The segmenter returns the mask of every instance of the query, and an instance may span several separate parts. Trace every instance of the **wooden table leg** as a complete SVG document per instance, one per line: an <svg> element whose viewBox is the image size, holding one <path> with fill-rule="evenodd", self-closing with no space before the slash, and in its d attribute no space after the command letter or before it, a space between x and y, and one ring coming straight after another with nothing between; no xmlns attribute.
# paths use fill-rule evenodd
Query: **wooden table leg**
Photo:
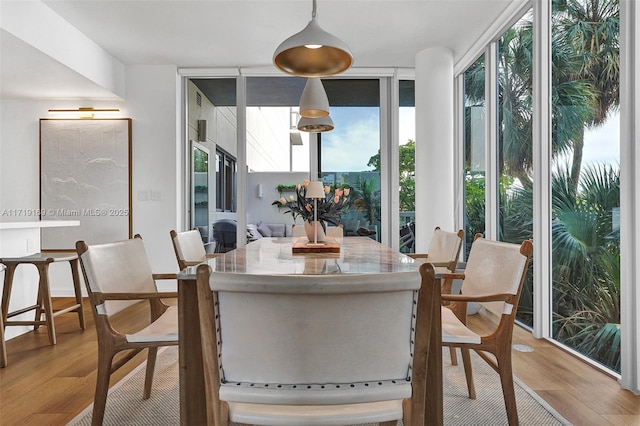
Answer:
<svg viewBox="0 0 640 426"><path fill-rule="evenodd" d="M207 424L204 377L198 308L196 284L195 280L178 280L179 342L179 377L180 399L180 425L202 425Z"/></svg>

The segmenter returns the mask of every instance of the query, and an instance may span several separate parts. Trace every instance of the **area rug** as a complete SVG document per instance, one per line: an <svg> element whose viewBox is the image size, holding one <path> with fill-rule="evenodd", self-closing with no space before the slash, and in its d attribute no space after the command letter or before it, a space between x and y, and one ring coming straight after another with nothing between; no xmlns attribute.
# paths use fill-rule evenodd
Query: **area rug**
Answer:
<svg viewBox="0 0 640 426"><path fill-rule="evenodd" d="M178 351L176 347L171 347L159 352L155 373L151 399L142 400L142 394L144 379L144 369L140 366L110 390L103 425L107 426L144 425L179 425ZM452 366L449 362L448 349L443 357L444 390L444 425L504 425L508 424L498 375L474 353L472 358L477 395L477 400L470 400L467 396L466 383L462 366ZM520 425L566 425L570 424L533 392L516 379L516 395ZM91 424L92 407L90 405L68 425L81 426Z"/></svg>

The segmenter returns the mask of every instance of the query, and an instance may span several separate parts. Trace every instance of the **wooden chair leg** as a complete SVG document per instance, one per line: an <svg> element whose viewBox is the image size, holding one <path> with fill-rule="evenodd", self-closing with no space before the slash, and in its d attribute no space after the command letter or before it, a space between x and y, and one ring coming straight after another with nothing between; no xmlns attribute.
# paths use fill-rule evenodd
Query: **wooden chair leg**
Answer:
<svg viewBox="0 0 640 426"><path fill-rule="evenodd" d="M455 347L450 347L450 353L451 365L453 366L457 366L458 364L457 357L457 353Z"/></svg>
<svg viewBox="0 0 640 426"><path fill-rule="evenodd" d="M4 323L1 312L0 313L0 368L8 366L7 365L8 361L7 356L7 352L4 334Z"/></svg>
<svg viewBox="0 0 640 426"><path fill-rule="evenodd" d="M38 270L40 273L40 290L42 293L42 305L44 309L44 316L47 322L47 330L49 333L49 341L52 345L56 345L56 327L53 321L53 305L51 302L51 292L49 288L49 264L38 264Z"/></svg>
<svg viewBox="0 0 640 426"><path fill-rule="evenodd" d="M7 317L9 308L10 298L15 270L18 265L12 264L6 265L3 288L1 312L3 320L3 323L7 321Z"/></svg>
<svg viewBox="0 0 640 426"><path fill-rule="evenodd" d="M515 426L519 425L513 378L511 358L510 354L509 354L497 359L498 367L503 393L507 415L509 426Z"/></svg>
<svg viewBox="0 0 640 426"><path fill-rule="evenodd" d="M77 303L79 306L76 311L78 314L80 327L84 330L86 329L85 313L83 308L82 293L79 274L79 263L78 259L74 259L69 262L71 269L73 283L74 287L76 305Z"/></svg>
<svg viewBox="0 0 640 426"><path fill-rule="evenodd" d="M474 382L471 362L470 355L470 349L461 348L461 351L463 362L467 384L469 397L471 399L476 399L476 395Z"/></svg>
<svg viewBox="0 0 640 426"><path fill-rule="evenodd" d="M144 389L143 396L144 399L149 399L151 392L156 361L158 348L156 347L148 347L148 353L146 369Z"/></svg>
<svg viewBox="0 0 640 426"><path fill-rule="evenodd" d="M46 312L43 303L43 298L41 284L40 282L38 285L38 290L36 303L34 311L34 331L40 327L42 319L42 314Z"/></svg>
<svg viewBox="0 0 640 426"><path fill-rule="evenodd" d="M115 354L112 352L110 353L106 353L99 349L98 354L98 363L96 387L94 399L94 403L92 417L92 426L98 426L102 425L105 412L107 396L108 393L112 362Z"/></svg>
<svg viewBox="0 0 640 426"><path fill-rule="evenodd" d="M220 401L220 425L223 426L228 426L230 422L229 415L229 407L226 401Z"/></svg>

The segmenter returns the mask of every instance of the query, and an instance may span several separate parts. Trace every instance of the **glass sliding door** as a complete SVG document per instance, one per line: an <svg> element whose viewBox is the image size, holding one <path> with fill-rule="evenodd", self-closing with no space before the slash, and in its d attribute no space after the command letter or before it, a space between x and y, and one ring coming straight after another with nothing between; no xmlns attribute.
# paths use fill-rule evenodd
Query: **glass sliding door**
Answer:
<svg viewBox="0 0 640 426"><path fill-rule="evenodd" d="M619 164L620 128L618 112L620 79L619 74L619 0L576 0L569 2L552 2L553 114L552 239L552 284L553 338L612 370L620 373L620 169Z"/></svg>
<svg viewBox="0 0 640 426"><path fill-rule="evenodd" d="M236 247L237 191L237 125L236 78L193 78L188 81L188 135L190 140L198 141L198 145L212 153L208 161L209 168L208 197L208 219L211 225L207 241L211 242L216 251L227 251ZM192 227L196 225L200 228L200 223L191 223ZM211 161L215 152L215 164ZM201 184L199 190L203 190Z"/></svg>
<svg viewBox="0 0 640 426"><path fill-rule="evenodd" d="M533 239L533 214L532 131L532 12L530 11L504 33L498 42L497 66L498 70L498 198L499 205L498 238L502 241L520 244L525 239ZM517 319L522 323L531 327L533 323L533 283L532 274L534 258L526 278L517 313Z"/></svg>
<svg viewBox="0 0 640 426"><path fill-rule="evenodd" d="M415 253L415 247L415 124L415 80L399 80L399 87L399 171L399 211L400 215L399 222L400 227L399 240L399 249L405 253Z"/></svg>
<svg viewBox="0 0 640 426"><path fill-rule="evenodd" d="M380 147L380 83L378 79L330 79L323 81L331 107L330 114L335 126L333 131L319 134L319 166L320 178L328 185L344 186L348 185L351 189L351 203L342 220L345 235L364 235L380 241L381 223Z"/></svg>

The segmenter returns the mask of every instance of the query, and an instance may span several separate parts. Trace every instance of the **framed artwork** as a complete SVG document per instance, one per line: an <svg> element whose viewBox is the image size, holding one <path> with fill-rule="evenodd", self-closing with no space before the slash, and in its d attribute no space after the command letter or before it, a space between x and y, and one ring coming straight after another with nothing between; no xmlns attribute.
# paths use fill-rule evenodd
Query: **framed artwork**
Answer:
<svg viewBox="0 0 640 426"><path fill-rule="evenodd" d="M131 144L131 131L132 123L130 118L114 119L40 119L40 211L42 220L78 220L81 226L42 229L41 250L75 250L75 241L84 240L89 244L99 244L132 238Z"/></svg>

